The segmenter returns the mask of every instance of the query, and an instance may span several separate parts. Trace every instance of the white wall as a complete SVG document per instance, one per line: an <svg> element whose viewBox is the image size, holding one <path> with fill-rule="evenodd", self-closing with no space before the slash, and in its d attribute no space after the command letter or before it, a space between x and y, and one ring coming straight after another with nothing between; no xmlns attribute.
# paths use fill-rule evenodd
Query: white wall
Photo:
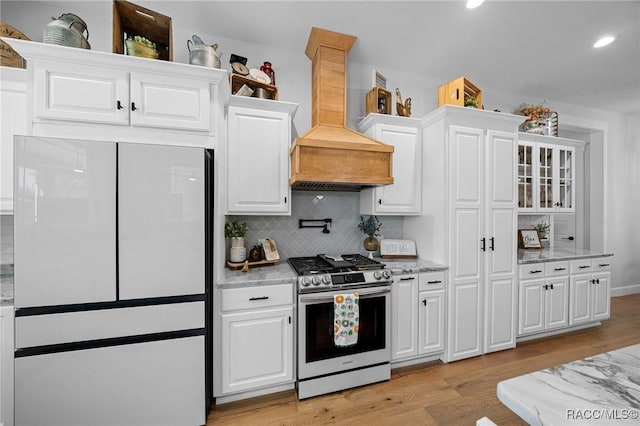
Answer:
<svg viewBox="0 0 640 426"><path fill-rule="evenodd" d="M631 116L580 106L564 104L560 100L546 99L547 103L559 113L561 127L566 123L576 126L603 128L604 144L597 137L593 140L592 163L606 162L608 173L590 181L593 198L589 219L592 225L591 246L602 248L616 255L613 277L614 294L640 289L640 221L636 219L640 212L640 146L640 115ZM134 1L135 3L166 15L175 17L173 21L174 62L188 63L187 40L196 33L208 44L219 43L223 67L228 69L229 55L235 53L249 58L248 67L258 67L264 61L272 61L276 73L280 100L299 103L299 108L294 120L295 131L300 135L310 127L311 70L310 62L303 52L288 48L254 44L226 38L208 24L205 16L195 22L186 22L177 18L182 15L180 2ZM7 1L0 2L2 21L14 26L35 41L42 41L42 30L51 18L69 12L77 14L87 22L90 33L89 40L94 50L111 52L112 22L112 1L57 2ZM427 76L411 73L398 69L379 69L388 79L388 89L400 88L404 99L412 97L412 116L419 118L437 107L437 87L445 82L434 81ZM348 125L353 128L364 113L365 93L372 87L371 74L376 65L348 63ZM510 112L523 102L538 103L544 99L531 99L511 93L502 93L499 88L482 87L485 108Z"/></svg>

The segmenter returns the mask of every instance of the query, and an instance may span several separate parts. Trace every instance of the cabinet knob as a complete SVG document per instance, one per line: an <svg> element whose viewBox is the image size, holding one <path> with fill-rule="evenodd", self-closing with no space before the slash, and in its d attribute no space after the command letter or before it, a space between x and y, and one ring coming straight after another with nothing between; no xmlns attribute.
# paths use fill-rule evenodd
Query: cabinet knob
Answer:
<svg viewBox="0 0 640 426"><path fill-rule="evenodd" d="M382 205L382 199L378 199L378 204L381 205Z"/></svg>
<svg viewBox="0 0 640 426"><path fill-rule="evenodd" d="M425 298L422 302L424 306L427 306L427 302Z"/></svg>
<svg viewBox="0 0 640 426"><path fill-rule="evenodd" d="M481 240L481 249L484 253L486 250L486 238L483 237Z"/></svg>
<svg viewBox="0 0 640 426"><path fill-rule="evenodd" d="M135 106L135 102L132 102L131 105L131 109L132 111L136 111L137 109L136 104Z"/></svg>
<svg viewBox="0 0 640 426"><path fill-rule="evenodd" d="M493 251L495 251L495 239L496 238L492 237L490 239L490 249Z"/></svg>
<svg viewBox="0 0 640 426"><path fill-rule="evenodd" d="M121 105L121 101L118 100L117 103L117 108L118 110L122 110L123 108L122 103Z"/></svg>

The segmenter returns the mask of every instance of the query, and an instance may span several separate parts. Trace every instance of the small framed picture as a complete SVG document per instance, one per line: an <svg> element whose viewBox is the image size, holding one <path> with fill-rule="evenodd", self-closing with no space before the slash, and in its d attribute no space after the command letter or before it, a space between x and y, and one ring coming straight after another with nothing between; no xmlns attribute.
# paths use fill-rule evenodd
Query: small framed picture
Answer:
<svg viewBox="0 0 640 426"><path fill-rule="evenodd" d="M385 89L386 89L387 79L383 74L376 70L373 70L372 75L372 83L373 87L379 87Z"/></svg>
<svg viewBox="0 0 640 426"><path fill-rule="evenodd" d="M541 242L539 233L537 229L524 229L518 231L519 243L519 247L523 249L540 249L544 248Z"/></svg>

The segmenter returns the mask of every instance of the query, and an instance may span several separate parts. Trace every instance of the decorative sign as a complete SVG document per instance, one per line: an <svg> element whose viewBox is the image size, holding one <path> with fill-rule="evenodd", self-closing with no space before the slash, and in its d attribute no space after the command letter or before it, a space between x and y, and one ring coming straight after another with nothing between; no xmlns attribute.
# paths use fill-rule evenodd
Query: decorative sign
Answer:
<svg viewBox="0 0 640 426"><path fill-rule="evenodd" d="M372 82L373 87L379 87L385 89L386 89L387 79L385 76L378 71L373 69Z"/></svg>
<svg viewBox="0 0 640 426"><path fill-rule="evenodd" d="M544 248L541 243L539 233L537 229L529 229L525 230L518 230L519 244L520 248L525 249L540 249Z"/></svg>

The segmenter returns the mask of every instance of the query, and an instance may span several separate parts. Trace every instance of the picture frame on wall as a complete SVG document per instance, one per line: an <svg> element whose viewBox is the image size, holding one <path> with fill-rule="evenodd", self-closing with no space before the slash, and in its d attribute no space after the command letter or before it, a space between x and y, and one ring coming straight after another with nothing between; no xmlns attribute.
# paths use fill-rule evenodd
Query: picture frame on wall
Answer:
<svg viewBox="0 0 640 426"><path fill-rule="evenodd" d="M523 229L518 231L519 248L524 249L540 249L544 248L541 242L541 238L537 229Z"/></svg>

